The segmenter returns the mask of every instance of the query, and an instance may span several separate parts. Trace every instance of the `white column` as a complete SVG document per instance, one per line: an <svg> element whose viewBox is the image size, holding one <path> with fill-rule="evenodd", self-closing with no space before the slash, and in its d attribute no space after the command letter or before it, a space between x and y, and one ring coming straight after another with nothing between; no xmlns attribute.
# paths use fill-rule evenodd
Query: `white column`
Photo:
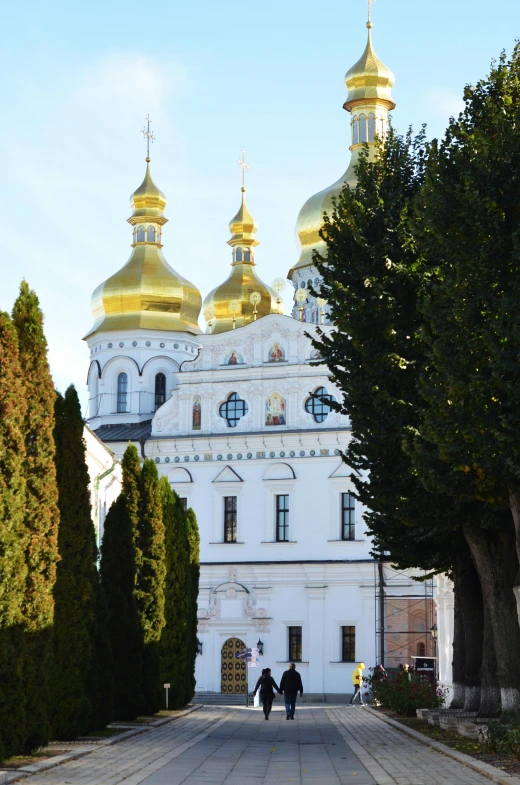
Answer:
<svg viewBox="0 0 520 785"><path fill-rule="evenodd" d="M308 674L308 685L304 685L306 692L324 694L324 677L325 663L324 640L324 602L327 590L326 586L319 587L306 587L308 596L308 628L306 632L307 644L303 652L303 659L309 661Z"/></svg>

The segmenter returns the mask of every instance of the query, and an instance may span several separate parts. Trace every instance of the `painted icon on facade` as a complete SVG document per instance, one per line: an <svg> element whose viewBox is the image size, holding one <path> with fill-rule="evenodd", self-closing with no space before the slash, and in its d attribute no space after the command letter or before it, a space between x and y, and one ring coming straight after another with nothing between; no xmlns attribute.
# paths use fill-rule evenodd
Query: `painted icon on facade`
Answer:
<svg viewBox="0 0 520 785"><path fill-rule="evenodd" d="M201 397L198 395L196 395L193 400L192 419L192 430L201 430Z"/></svg>
<svg viewBox="0 0 520 785"><path fill-rule="evenodd" d="M236 350L232 350L225 360L223 364L228 365L234 365L241 364L244 362L243 358Z"/></svg>
<svg viewBox="0 0 520 785"><path fill-rule="evenodd" d="M283 349L279 343L274 343L270 350L268 360L270 362L279 362L285 360L285 353Z"/></svg>
<svg viewBox="0 0 520 785"><path fill-rule="evenodd" d="M286 415L285 411L286 405L285 400L279 393L275 392L268 397L266 401L266 420L265 422L267 426L277 426L286 424Z"/></svg>

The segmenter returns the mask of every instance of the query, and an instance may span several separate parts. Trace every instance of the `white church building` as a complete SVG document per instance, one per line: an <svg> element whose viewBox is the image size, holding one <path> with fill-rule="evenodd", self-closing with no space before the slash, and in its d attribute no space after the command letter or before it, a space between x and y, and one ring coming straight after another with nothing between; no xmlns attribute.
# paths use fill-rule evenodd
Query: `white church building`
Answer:
<svg viewBox="0 0 520 785"><path fill-rule="evenodd" d="M131 198L132 253L127 263L94 291L92 302L95 323L85 338L90 352L88 427L120 458L129 441L136 443L143 457L152 458L184 502L196 512L201 538L201 571L198 607L200 652L196 667L197 691L244 693L248 671L233 655L241 648L260 646L260 665L271 667L277 680L290 661L297 661L307 695L321 698L351 691L351 675L357 661L376 663L374 565L359 503L353 497L352 471L340 458L351 437L348 418L332 411L327 401L341 397L307 335L330 330L327 303L310 295L309 284L319 291L320 277L312 263L312 248L324 249L318 230L344 182L354 183L354 164L364 142L373 145L376 133L384 134L393 104L391 93L394 77L373 52L369 26L368 42L362 57L346 75L347 99L344 106L351 114L351 162L338 182L306 201L297 222L302 256L287 275L295 290L293 315L283 315L279 280L268 287L256 272L257 225L246 205L244 186L238 212L230 224L231 267L228 278L202 301L198 288L170 266L161 251L166 237L165 197L151 179L149 156L144 181ZM201 309L206 321L205 333L198 327ZM249 686L259 673L251 669Z"/></svg>

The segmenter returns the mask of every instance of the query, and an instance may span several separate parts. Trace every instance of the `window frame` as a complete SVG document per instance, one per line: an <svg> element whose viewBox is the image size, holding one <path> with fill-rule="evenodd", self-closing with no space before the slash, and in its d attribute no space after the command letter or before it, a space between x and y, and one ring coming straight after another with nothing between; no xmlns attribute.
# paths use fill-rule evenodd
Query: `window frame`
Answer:
<svg viewBox="0 0 520 785"><path fill-rule="evenodd" d="M290 497L289 493L277 493L275 496L275 542L289 542L290 524L289 516L290 512ZM282 531L284 537L280 536Z"/></svg>
<svg viewBox="0 0 520 785"><path fill-rule="evenodd" d="M222 497L223 499L223 512L224 516L223 523L223 542L230 544L237 543L238 539L238 495L226 495ZM228 533L230 530L231 538L228 538ZM231 522L230 524L229 517L231 517Z"/></svg>
<svg viewBox="0 0 520 785"><path fill-rule="evenodd" d="M117 376L117 384L116 413L128 413L128 398L129 376L126 371L120 371ZM122 381L122 377L124 377L124 382ZM124 391L122 388L124 383Z"/></svg>
<svg viewBox="0 0 520 785"><path fill-rule="evenodd" d="M320 386L310 395L306 399L304 403L304 408L306 412L312 416L315 422L320 424L324 422L330 414L334 411L330 404L324 402L324 399L331 401L335 401L334 396L330 394L324 386Z"/></svg>
<svg viewBox="0 0 520 785"><path fill-rule="evenodd" d="M155 374L154 381L154 413L166 402L166 375L163 371L159 371ZM163 380L162 384L164 388L163 391L158 393L158 378L161 376ZM158 402L158 399L162 397L162 401Z"/></svg>
<svg viewBox="0 0 520 785"><path fill-rule="evenodd" d="M340 644L341 662L356 662L356 625L340 625ZM350 646L350 653L354 656L346 657L346 645L347 639ZM344 632L349 629L352 632Z"/></svg>
<svg viewBox="0 0 520 785"><path fill-rule="evenodd" d="M287 629L288 639L288 662L303 662L303 627L300 625L288 625Z"/></svg>
<svg viewBox="0 0 520 785"><path fill-rule="evenodd" d="M340 524L341 528L340 533L342 541L355 541L356 537L355 527L356 523L356 509L355 504L356 500L354 494L349 491L342 491L340 495ZM345 497L349 497L349 501L353 502L351 506L345 504ZM348 522L345 521L345 513L348 513ZM348 536L345 536L348 528Z"/></svg>
<svg viewBox="0 0 520 785"><path fill-rule="evenodd" d="M231 392L225 400L219 407L219 416L225 419L228 427L235 428L242 419L248 414L249 408L247 402L240 397L239 393L235 392ZM231 413L230 408L231 404L233 416L227 416ZM239 414L239 408L243 412Z"/></svg>

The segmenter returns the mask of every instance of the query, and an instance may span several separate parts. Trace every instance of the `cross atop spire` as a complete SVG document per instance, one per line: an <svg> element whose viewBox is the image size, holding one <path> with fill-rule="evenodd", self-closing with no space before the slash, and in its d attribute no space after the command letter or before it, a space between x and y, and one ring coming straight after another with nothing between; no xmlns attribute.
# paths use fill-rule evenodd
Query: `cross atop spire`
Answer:
<svg viewBox="0 0 520 785"><path fill-rule="evenodd" d="M147 142L147 156L146 161L149 162L150 160L150 155L149 151L150 145L150 141L154 141L155 138L153 134L150 129L150 123L152 122L149 115L145 119L147 124L142 130L143 135Z"/></svg>
<svg viewBox="0 0 520 785"><path fill-rule="evenodd" d="M371 24L371 7L375 0L368 0L368 24Z"/></svg>
<svg viewBox="0 0 520 785"><path fill-rule="evenodd" d="M242 149L241 154L241 158L237 162L240 167L241 167L242 171L242 189L245 190L245 174L250 168L245 159L245 151L246 150Z"/></svg>

